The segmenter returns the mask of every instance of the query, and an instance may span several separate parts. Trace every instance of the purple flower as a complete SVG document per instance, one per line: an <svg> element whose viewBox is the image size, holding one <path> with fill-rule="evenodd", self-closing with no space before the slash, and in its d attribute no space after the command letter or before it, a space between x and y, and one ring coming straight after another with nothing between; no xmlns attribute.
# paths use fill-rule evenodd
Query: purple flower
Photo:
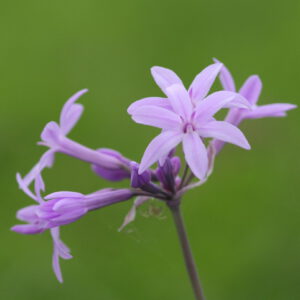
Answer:
<svg viewBox="0 0 300 300"><path fill-rule="evenodd" d="M19 220L27 222L28 224L17 225L12 228L13 231L24 234L37 234L51 228L68 224L73 222L85 215L88 211L98 209L112 204L130 199L133 195L132 191L128 189L112 190L114 189L104 189L91 194L85 195L80 193L67 191L57 192L47 195L44 199L49 201L43 201L36 205L32 205L19 210L17 213L17 217Z"/></svg>
<svg viewBox="0 0 300 300"><path fill-rule="evenodd" d="M80 97L88 91L86 88L74 94L71 98L70 97L63 107L60 116L60 123L59 127L63 135L67 135L72 129L76 124L80 118L83 111L83 107L81 104L75 103ZM50 149L44 153L40 160L23 179L19 173L17 175L17 180L21 189L23 189L31 184L37 175L41 173L44 168L52 166L54 161L54 155L56 151L54 149ZM27 188L26 194L31 193ZM32 194L30 195L32 198Z"/></svg>
<svg viewBox="0 0 300 300"><path fill-rule="evenodd" d="M248 142L241 131L230 123L222 121L215 121L214 116L221 108L235 106L245 108L249 107L248 102L243 97L236 93L228 91L222 91L216 92L208 96L207 95L215 79L222 67L222 64L217 63L209 66L196 76L188 91L187 91L178 77L173 71L159 67L152 68L152 74L155 80L167 96L167 99L161 98L148 98L140 100L132 104L128 109L128 113L132 115L132 118L135 122L160 128L162 129L162 133L152 140L145 152L141 161L139 172L141 174L154 163L159 160L162 165L170 151L182 142L186 161L195 176L202 180L205 178L208 167L208 162L207 151L202 138L216 138L239 146L246 149L250 149Z"/></svg>
<svg viewBox="0 0 300 300"><path fill-rule="evenodd" d="M262 83L258 75L252 75L247 79L239 90L239 94L246 98L249 102L251 106L250 109L235 108L231 108L226 116L225 121L237 126L245 119L255 119L269 117L282 117L286 116L286 112L297 107L296 105L284 103L278 103L259 106L257 104L262 88ZM226 91L236 92L236 89L233 77L227 68L223 64L220 74L220 80L223 87ZM213 141L213 144L217 153L221 150L224 145L226 141L225 142L220 139ZM216 58L214 62L218 62Z"/></svg>
<svg viewBox="0 0 300 300"><path fill-rule="evenodd" d="M89 90L85 89L75 94L66 102L61 111L59 124L53 121L48 123L45 127L41 135L42 142L38 143L51 148L46 152L44 153L40 160L28 174L23 179L18 172L17 179L19 185L29 196L33 196L28 187L33 181L38 174L40 174L45 167L52 167L54 160L54 156L56 152L60 152L92 164L92 167L95 173L111 181L118 181L130 177L129 161L118 152L108 149L93 150L82 145L68 138L67 135L77 123L83 111L83 106L75 102Z"/></svg>
<svg viewBox="0 0 300 300"><path fill-rule="evenodd" d="M38 174L35 180L35 194L32 193L33 199L38 203L21 209L17 213L17 218L21 221L28 223L26 224L16 225L11 228L12 231L23 234L38 234L50 229L51 234L54 246L53 259L53 269L59 281L62 282L62 277L59 262L59 257L66 259L72 258L70 251L66 245L59 239L59 227L74 222L83 216L89 211L97 209L123 201L127 200L133 197L135 193L129 189L120 189L116 190L110 189L105 189L86 195L80 193L67 191L52 193L43 198L41 197L40 192L44 190L44 184L40 175ZM28 194L26 190L23 191Z"/></svg>

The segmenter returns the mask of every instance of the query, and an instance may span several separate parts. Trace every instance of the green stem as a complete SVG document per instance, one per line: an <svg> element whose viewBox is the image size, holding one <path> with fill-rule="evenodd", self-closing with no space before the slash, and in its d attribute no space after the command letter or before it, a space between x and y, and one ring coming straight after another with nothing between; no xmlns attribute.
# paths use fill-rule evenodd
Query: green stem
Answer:
<svg viewBox="0 0 300 300"><path fill-rule="evenodd" d="M201 286L196 266L192 253L190 245L185 228L183 218L181 213L179 201L173 205L169 205L171 211L173 216L174 221L177 231L182 250L185 261L186 267L194 293L196 300L205 300Z"/></svg>

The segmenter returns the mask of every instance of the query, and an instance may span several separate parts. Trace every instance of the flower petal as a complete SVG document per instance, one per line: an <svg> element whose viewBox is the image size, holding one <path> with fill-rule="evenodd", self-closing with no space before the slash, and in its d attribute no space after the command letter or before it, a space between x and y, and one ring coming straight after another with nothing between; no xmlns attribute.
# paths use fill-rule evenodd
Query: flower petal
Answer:
<svg viewBox="0 0 300 300"><path fill-rule="evenodd" d="M63 279L60 265L59 258L60 258L59 255L57 247L55 243L54 242L53 248L54 246L52 260L52 264L53 270L57 279L60 283L63 283Z"/></svg>
<svg viewBox="0 0 300 300"><path fill-rule="evenodd" d="M61 192L56 192L49 194L43 198L47 200L62 198L83 199L84 195L80 193L76 192L66 191L59 191Z"/></svg>
<svg viewBox="0 0 300 300"><path fill-rule="evenodd" d="M208 167L208 160L207 151L205 146L198 134L194 131L193 132L185 134L183 138L183 149L187 163L194 174L197 177L202 180L204 180L205 179Z"/></svg>
<svg viewBox="0 0 300 300"><path fill-rule="evenodd" d="M60 239L60 227L53 227L55 228L51 228L50 231L53 241L56 245L60 256L64 259L71 259L72 257L71 253L70 255L70 250L68 246Z"/></svg>
<svg viewBox="0 0 300 300"><path fill-rule="evenodd" d="M58 144L61 136L64 136L62 131L61 130L61 129L57 123L53 121L52 121L48 123L47 123L43 130L41 134L41 138L44 143L49 147L53 148L54 152L56 148L59 148Z"/></svg>
<svg viewBox="0 0 300 300"><path fill-rule="evenodd" d="M159 135L154 138L150 143L146 149L141 162L139 169L139 174L141 174L148 169L151 165L157 161L163 156L167 154L181 142L183 135L183 133L175 131L164 131Z"/></svg>
<svg viewBox="0 0 300 300"><path fill-rule="evenodd" d="M183 85L176 84L166 88L166 94L168 97L171 105L174 111L186 120L189 120L193 110L193 106L189 95Z"/></svg>
<svg viewBox="0 0 300 300"><path fill-rule="evenodd" d="M23 179L19 173L16 174L16 179L18 183L20 189L26 194L34 200L38 202L39 202L39 201L36 195L34 195L28 187L27 182Z"/></svg>
<svg viewBox="0 0 300 300"><path fill-rule="evenodd" d="M73 128L76 124L80 118L84 110L84 109L83 105L79 104L73 104L69 109L60 123L60 126L62 131L65 135L69 133Z"/></svg>
<svg viewBox="0 0 300 300"><path fill-rule="evenodd" d="M36 201L40 203L40 199L30 191L29 186L36 177L41 173L44 168L52 166L54 161L54 152L51 150L47 150L42 156L40 160L30 171L23 179L19 173L16 174L16 179L18 183L20 189L30 197Z"/></svg>
<svg viewBox="0 0 300 300"><path fill-rule="evenodd" d="M195 103L203 99L208 93L215 80L223 65L222 63L214 63L216 64L212 64L207 67L196 76L189 89L189 94L194 103Z"/></svg>
<svg viewBox="0 0 300 300"><path fill-rule="evenodd" d="M245 107L249 106L249 104L247 100L242 96L237 93L228 91L219 91L210 95L198 103L196 109L196 113L195 118L197 119L201 119L205 120L209 119L217 112L221 109L227 106L227 108L229 104L233 104L236 106Z"/></svg>
<svg viewBox="0 0 300 300"><path fill-rule="evenodd" d="M269 117L281 117L286 115L285 112L295 108L298 106L291 104L281 103L277 103L275 104L271 104L267 105L259 106L255 108L251 111L245 111L243 115L243 119L255 119Z"/></svg>
<svg viewBox="0 0 300 300"><path fill-rule="evenodd" d="M166 88L174 84L178 84L183 86L183 84L181 80L176 74L176 73L169 69L157 66L155 66L151 68L151 73L154 79L157 84L162 90L165 94Z"/></svg>
<svg viewBox="0 0 300 300"><path fill-rule="evenodd" d="M227 122L223 121L213 121L204 125L200 128L198 130L199 135L206 138L213 138L234 144L245 149L249 149L251 148L247 140L244 135L238 128Z"/></svg>
<svg viewBox="0 0 300 300"><path fill-rule="evenodd" d="M36 216L36 211L39 206L37 205L31 205L18 210L16 215L17 219L30 223L32 223L38 219L37 214Z"/></svg>
<svg viewBox="0 0 300 300"><path fill-rule="evenodd" d="M181 127L181 120L179 116L173 112L164 108L153 106L147 105L149 106L143 106L135 110L132 116L132 119L136 122L141 124L148 125L164 129L175 130Z"/></svg>
<svg viewBox="0 0 300 300"><path fill-rule="evenodd" d="M135 110L141 107L150 105L153 106L161 107L167 109L172 110L172 108L169 102L169 99L165 98L155 97L147 97L149 98L144 98L140 100L138 100L134 102L128 107L127 112L131 115L133 114Z"/></svg>
<svg viewBox="0 0 300 300"><path fill-rule="evenodd" d="M60 126L64 134L67 134L74 126L79 119L83 110L83 108L80 104L74 104L80 97L88 91L87 89L83 89L74 94L64 105L61 112L60 117Z"/></svg>
<svg viewBox="0 0 300 300"><path fill-rule="evenodd" d="M11 228L12 231L22 234L37 234L42 232L46 229L39 226L30 224L23 224L21 225L16 225Z"/></svg>
<svg viewBox="0 0 300 300"><path fill-rule="evenodd" d="M239 91L239 93L243 96L253 105L257 102L261 92L262 88L262 83L258 75L252 75L247 79Z"/></svg>
<svg viewBox="0 0 300 300"><path fill-rule="evenodd" d="M219 76L220 81L224 89L224 90L231 91L235 92L236 90L236 89L235 85L234 80L229 70L223 64L223 68L222 66ZM216 59L213 60L217 63L218 61L220 64L220 61Z"/></svg>
<svg viewBox="0 0 300 300"><path fill-rule="evenodd" d="M224 121L231 124L235 126L238 126L241 122L243 119L243 114L245 110L242 110L237 108L233 108L231 109L230 109L226 116ZM214 149L216 154L218 154L221 150L225 144L225 142L220 140L213 140L212 143L212 145Z"/></svg>

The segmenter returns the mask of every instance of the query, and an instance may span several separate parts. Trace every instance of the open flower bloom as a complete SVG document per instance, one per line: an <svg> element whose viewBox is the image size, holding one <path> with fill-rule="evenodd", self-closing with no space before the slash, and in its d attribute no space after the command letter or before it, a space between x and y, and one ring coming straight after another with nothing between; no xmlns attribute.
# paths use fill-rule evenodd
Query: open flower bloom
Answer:
<svg viewBox="0 0 300 300"><path fill-rule="evenodd" d="M235 107L248 108L249 106L248 101L239 94L229 91L220 91L207 95L215 79L222 67L222 64L217 63L209 66L196 76L188 91L186 90L181 81L175 73L170 70L158 67L152 68L152 74L157 83L167 96L167 99L163 98L148 98L140 100L132 104L128 109L128 113L132 115L132 118L135 122L160 128L162 129L162 133L152 140L145 152L141 161L139 172L141 174L154 163L158 161L162 164L170 151L182 142L186 161L195 176L202 180L205 178L208 167L208 162L207 151L202 138L216 138L236 145L246 149L250 149L249 144L243 134L238 128L227 122L214 120L214 116L221 108L237 106Z"/></svg>
<svg viewBox="0 0 300 300"><path fill-rule="evenodd" d="M59 231L60 231L59 227L74 222L83 216L89 211L97 209L123 201L127 200L134 196L134 192L129 189L120 189L116 190L112 189L105 189L86 195L80 193L67 191L52 193L43 198L41 196L40 192L45 190L42 178L39 173L35 179L35 193L29 195L38 203L21 209L17 212L17 217L19 220L28 223L13 226L10 230L23 234L37 234L50 229L54 247L52 264L56 276L61 283L62 281L62 276L58 258L68 259L72 258L69 248L60 240Z"/></svg>
<svg viewBox="0 0 300 300"><path fill-rule="evenodd" d="M117 190L109 189L105 189L86 195L80 193L67 191L57 192L47 195L44 199L49 201L42 201L36 205L32 205L19 210L17 213L17 217L19 220L27 222L28 224L17 225L12 228L13 231L23 234L35 234L40 233L48 229L68 224L73 222L85 215L88 211L98 209L112 204L130 199L135 194L129 189L121 189Z"/></svg>
<svg viewBox="0 0 300 300"><path fill-rule="evenodd" d="M258 75L252 75L246 80L238 92L242 96L248 100L250 105L251 105L250 109L236 108L231 108L226 116L225 121L237 126L245 119L256 119L270 117L282 117L286 116L286 112L292 109L296 108L296 105L285 103L277 103L258 106L257 104L262 88L262 83ZM219 78L223 87L226 91L236 92L236 88L234 80L229 70L223 65L221 69ZM213 141L213 143L216 152L219 152L222 148L224 146L225 142L220 139ZM217 59L214 61L218 63Z"/></svg>
<svg viewBox="0 0 300 300"><path fill-rule="evenodd" d="M64 105L61 112L59 123L53 121L48 123L42 132L41 137L42 141L38 144L49 147L49 150L44 153L40 160L23 179L18 172L17 178L20 188L27 191L25 192L32 197L32 195L28 188L38 174L40 174L44 168L53 166L55 153L59 152L90 163L96 174L112 181L118 181L130 177L129 166L129 160L123 157L119 152L109 149L102 149L94 150L86 147L68 138L67 135L73 128L81 117L84 108L81 104L75 103L80 97L88 91L86 88L73 95Z"/></svg>

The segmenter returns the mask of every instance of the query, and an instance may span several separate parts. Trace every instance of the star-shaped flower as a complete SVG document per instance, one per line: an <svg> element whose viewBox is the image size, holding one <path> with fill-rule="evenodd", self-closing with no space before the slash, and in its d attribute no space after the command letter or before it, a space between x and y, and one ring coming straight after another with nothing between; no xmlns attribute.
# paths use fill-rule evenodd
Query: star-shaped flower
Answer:
<svg viewBox="0 0 300 300"><path fill-rule="evenodd" d="M167 96L167 98L148 98L140 100L132 104L128 109L128 113L132 115L132 118L135 122L160 128L163 132L153 139L148 146L143 156L139 169L140 174L157 161L163 162L170 151L182 142L186 161L195 176L202 180L206 177L208 162L207 151L202 138L216 138L239 146L246 149L250 149L249 144L243 134L238 128L227 122L214 120L214 116L221 108L234 106L244 108L249 107L248 101L238 94L230 91L220 91L207 95L214 81L222 67L222 63L216 63L209 66L196 76L188 91L187 91L179 78L173 71L159 67L152 68L152 74L156 82Z"/></svg>

